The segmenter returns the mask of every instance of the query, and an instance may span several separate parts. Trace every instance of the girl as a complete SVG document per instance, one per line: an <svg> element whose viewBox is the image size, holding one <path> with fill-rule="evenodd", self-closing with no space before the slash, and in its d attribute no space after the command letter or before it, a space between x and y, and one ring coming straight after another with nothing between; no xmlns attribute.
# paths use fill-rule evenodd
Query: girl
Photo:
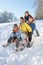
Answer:
<svg viewBox="0 0 43 65"><path fill-rule="evenodd" d="M37 29L36 28L33 17L30 15L28 11L26 11L24 17L25 22L28 23L28 26L29 24L32 29L32 33L33 33L35 29L37 36L39 36L39 33Z"/></svg>
<svg viewBox="0 0 43 65"><path fill-rule="evenodd" d="M19 27L23 34L24 33L27 37L28 35L28 43L27 47L30 47L31 46L30 43L32 39L32 30L30 26L26 23L24 22L24 18L22 17L20 17L20 26Z"/></svg>

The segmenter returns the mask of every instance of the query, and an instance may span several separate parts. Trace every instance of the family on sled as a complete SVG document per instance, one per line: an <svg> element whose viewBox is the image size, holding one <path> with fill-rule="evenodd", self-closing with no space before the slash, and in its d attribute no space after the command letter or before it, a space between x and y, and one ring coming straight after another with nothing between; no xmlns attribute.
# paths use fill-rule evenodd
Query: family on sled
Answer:
<svg viewBox="0 0 43 65"><path fill-rule="evenodd" d="M25 47L25 43L23 43L25 40L26 44L26 47L29 47L27 48L31 47L32 36L35 29L37 36L39 36L39 33L36 27L34 18L30 15L28 11L26 11L24 15L24 17L20 17L20 22L19 26L16 24L14 24L12 32L10 37L7 42L7 44L4 44L3 47L9 46L13 41L13 43L16 42L15 45L16 43L16 50L18 50L19 46L21 41L24 41L20 44Z"/></svg>

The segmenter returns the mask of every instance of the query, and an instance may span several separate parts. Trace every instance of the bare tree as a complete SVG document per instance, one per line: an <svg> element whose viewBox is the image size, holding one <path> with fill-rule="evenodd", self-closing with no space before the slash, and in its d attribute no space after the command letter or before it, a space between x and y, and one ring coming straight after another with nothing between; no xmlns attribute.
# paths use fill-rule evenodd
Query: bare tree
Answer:
<svg viewBox="0 0 43 65"><path fill-rule="evenodd" d="M0 23L7 22L17 22L18 20L19 19L15 16L13 15L15 14L5 11L4 12L0 12Z"/></svg>
<svg viewBox="0 0 43 65"><path fill-rule="evenodd" d="M36 15L35 13L36 17L34 18L43 19L43 0L39 0L37 1L38 3L36 11Z"/></svg>

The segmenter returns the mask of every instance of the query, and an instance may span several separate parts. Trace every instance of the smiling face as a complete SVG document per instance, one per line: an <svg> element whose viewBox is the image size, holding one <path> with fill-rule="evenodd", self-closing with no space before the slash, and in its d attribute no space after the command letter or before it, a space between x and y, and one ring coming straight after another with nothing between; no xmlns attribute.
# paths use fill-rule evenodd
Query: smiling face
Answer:
<svg viewBox="0 0 43 65"><path fill-rule="evenodd" d="M23 23L24 21L24 19L20 17L20 23Z"/></svg>
<svg viewBox="0 0 43 65"><path fill-rule="evenodd" d="M18 29L17 26L14 26L14 30L17 30Z"/></svg>
<svg viewBox="0 0 43 65"><path fill-rule="evenodd" d="M31 17L30 16L28 21L31 22L33 21L33 18Z"/></svg>
<svg viewBox="0 0 43 65"><path fill-rule="evenodd" d="M25 16L28 16L30 14L26 13L25 12Z"/></svg>
<svg viewBox="0 0 43 65"><path fill-rule="evenodd" d="M20 23L24 22L23 21L20 17Z"/></svg>
<svg viewBox="0 0 43 65"><path fill-rule="evenodd" d="M24 15L24 16L28 17L26 16L29 16L29 12L27 10Z"/></svg>
<svg viewBox="0 0 43 65"><path fill-rule="evenodd" d="M18 26L14 26L13 32L17 32L18 30Z"/></svg>

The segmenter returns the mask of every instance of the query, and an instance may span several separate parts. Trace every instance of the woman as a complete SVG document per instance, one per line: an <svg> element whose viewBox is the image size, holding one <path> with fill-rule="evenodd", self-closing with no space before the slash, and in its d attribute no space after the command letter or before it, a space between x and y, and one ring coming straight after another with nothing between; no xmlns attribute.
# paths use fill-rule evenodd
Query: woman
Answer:
<svg viewBox="0 0 43 65"><path fill-rule="evenodd" d="M19 27L23 34L24 33L27 37L28 35L28 43L27 47L30 47L31 46L30 43L32 39L32 30L30 26L26 23L24 22L24 18L22 17L20 17L20 26Z"/></svg>
<svg viewBox="0 0 43 65"><path fill-rule="evenodd" d="M28 23L28 26L29 24L32 29L32 33L33 33L35 29L37 36L39 36L39 33L37 29L36 28L33 17L30 15L28 11L26 11L24 17L25 22Z"/></svg>

